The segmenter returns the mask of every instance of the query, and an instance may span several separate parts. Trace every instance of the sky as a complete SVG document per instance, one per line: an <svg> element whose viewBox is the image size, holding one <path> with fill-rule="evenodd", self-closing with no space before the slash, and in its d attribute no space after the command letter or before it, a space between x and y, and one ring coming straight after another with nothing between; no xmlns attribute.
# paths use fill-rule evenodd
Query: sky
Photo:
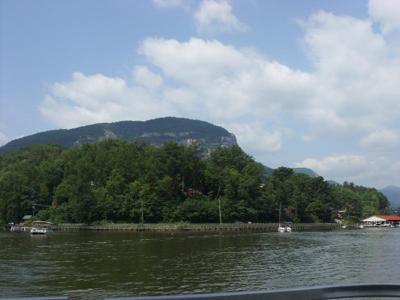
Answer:
<svg viewBox="0 0 400 300"><path fill-rule="evenodd" d="M224 127L236 135L239 145L256 159L268 166L308 167L327 179L339 182L348 181L379 188L400 183L400 0L328 0L324 1L310 0L134 0L64 0L0 0L0 145L19 137L50 129L71 128L93 123L126 120L146 120L159 117L172 116L204 120Z"/></svg>

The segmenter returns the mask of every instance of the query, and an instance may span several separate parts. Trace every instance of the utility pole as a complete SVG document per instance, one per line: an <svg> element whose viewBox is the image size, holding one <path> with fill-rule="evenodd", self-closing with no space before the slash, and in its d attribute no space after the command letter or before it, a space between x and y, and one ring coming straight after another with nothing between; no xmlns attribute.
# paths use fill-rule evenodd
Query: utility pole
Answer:
<svg viewBox="0 0 400 300"><path fill-rule="evenodd" d="M219 196L218 200L219 208L219 222L221 226L222 224L222 218L221 203L221 199Z"/></svg>
<svg viewBox="0 0 400 300"><path fill-rule="evenodd" d="M218 200L219 212L219 222L221 226L222 224L222 217L221 202L220 192L221 190L221 184L220 182L218 189L217 196Z"/></svg>
<svg viewBox="0 0 400 300"><path fill-rule="evenodd" d="M141 196L141 223L144 224L144 206L143 199Z"/></svg>
<svg viewBox="0 0 400 300"><path fill-rule="evenodd" d="M280 227L281 219L281 203L280 201L279 209L278 222L278 223Z"/></svg>

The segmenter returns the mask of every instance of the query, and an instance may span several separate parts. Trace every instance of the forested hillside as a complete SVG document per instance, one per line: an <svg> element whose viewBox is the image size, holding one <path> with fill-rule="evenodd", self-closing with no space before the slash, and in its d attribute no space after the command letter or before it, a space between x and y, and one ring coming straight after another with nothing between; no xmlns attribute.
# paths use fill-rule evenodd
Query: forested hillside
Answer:
<svg viewBox="0 0 400 300"><path fill-rule="evenodd" d="M388 201L383 195L374 189L359 187L352 184L331 185L321 177L312 177L302 174L297 174L291 169L282 167L273 171L272 176L267 177L263 166L245 153L238 146L218 148L206 157L199 155L199 148L169 142L157 147L140 142L132 142L117 140L107 140L100 142L64 149L57 145L39 145L31 146L0 155L0 222L18 222L26 214L35 214L36 218L60 222L82 222L89 223L97 221L130 222L219 222L219 202L221 206L223 222L247 221L258 222L276 222L278 218L278 207L282 205L282 218L287 221L302 222L331 222L339 210L346 210L346 217L356 220L384 209L388 206Z"/></svg>

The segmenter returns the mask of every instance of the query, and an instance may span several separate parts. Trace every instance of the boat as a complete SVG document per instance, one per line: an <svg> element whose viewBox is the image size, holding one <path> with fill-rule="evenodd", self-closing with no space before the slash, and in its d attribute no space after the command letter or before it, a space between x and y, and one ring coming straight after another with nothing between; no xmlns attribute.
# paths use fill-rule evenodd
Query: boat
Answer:
<svg viewBox="0 0 400 300"><path fill-rule="evenodd" d="M292 229L290 225L286 223L282 224L281 221L281 205L280 203L279 212L279 216L278 227L278 231L279 233L292 232Z"/></svg>
<svg viewBox="0 0 400 300"><path fill-rule="evenodd" d="M50 222L40 221L35 221L32 223L33 225L30 230L30 233L33 235L42 235L52 233L53 231L51 227L54 224Z"/></svg>
<svg viewBox="0 0 400 300"><path fill-rule="evenodd" d="M282 226L279 224L278 228L278 232L282 233L286 232L286 227Z"/></svg>
<svg viewBox="0 0 400 300"><path fill-rule="evenodd" d="M31 234L34 235L42 235L47 234L53 232L53 230L49 228L43 227L32 227L30 231Z"/></svg>
<svg viewBox="0 0 400 300"><path fill-rule="evenodd" d="M287 224L285 225L283 225L279 223L278 228L278 232L283 233L288 232L292 232L292 230L291 226Z"/></svg>
<svg viewBox="0 0 400 300"><path fill-rule="evenodd" d="M278 232L282 233L291 232L292 232L292 231L291 227L287 226L278 226Z"/></svg>

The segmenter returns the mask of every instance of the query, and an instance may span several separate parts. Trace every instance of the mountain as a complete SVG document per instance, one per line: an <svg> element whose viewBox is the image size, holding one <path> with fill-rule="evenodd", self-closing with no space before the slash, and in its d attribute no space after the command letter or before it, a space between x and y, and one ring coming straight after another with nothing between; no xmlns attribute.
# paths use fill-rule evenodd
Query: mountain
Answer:
<svg viewBox="0 0 400 300"><path fill-rule="evenodd" d="M263 172L265 176L270 177L268 176L272 176L274 169L267 166L263 165L264 172Z"/></svg>
<svg viewBox="0 0 400 300"><path fill-rule="evenodd" d="M392 208L396 208L400 207L400 187L391 185L380 190L388 199L390 201Z"/></svg>
<svg viewBox="0 0 400 300"><path fill-rule="evenodd" d="M319 176L316 172L311 169L307 168L293 168L293 171L296 173L304 174L309 176L312 177L317 177Z"/></svg>
<svg viewBox="0 0 400 300"><path fill-rule="evenodd" d="M79 145L85 143L92 143L107 139L121 139L131 141L143 141L154 145L158 145L168 141L172 141L189 145L194 143L198 143L208 152L215 148L222 146L232 146L237 145L236 139L234 135L223 128L203 121L171 117L166 117L145 121L124 121L112 123L102 123L79 127L72 129L64 129L41 132L14 140L0 148L0 153L7 152L22 147L34 144L45 144L52 143L57 144L63 147L70 147Z"/></svg>
<svg viewBox="0 0 400 300"><path fill-rule="evenodd" d="M328 182L330 185L337 186L341 184L336 181L332 180L328 180Z"/></svg>
<svg viewBox="0 0 400 300"><path fill-rule="evenodd" d="M303 174L307 175L311 177L315 177L319 176L317 173L310 169L306 168L293 168L291 169L295 172L293 173ZM271 176L272 176L274 169L267 166L263 165L264 169L264 175L268 177Z"/></svg>

